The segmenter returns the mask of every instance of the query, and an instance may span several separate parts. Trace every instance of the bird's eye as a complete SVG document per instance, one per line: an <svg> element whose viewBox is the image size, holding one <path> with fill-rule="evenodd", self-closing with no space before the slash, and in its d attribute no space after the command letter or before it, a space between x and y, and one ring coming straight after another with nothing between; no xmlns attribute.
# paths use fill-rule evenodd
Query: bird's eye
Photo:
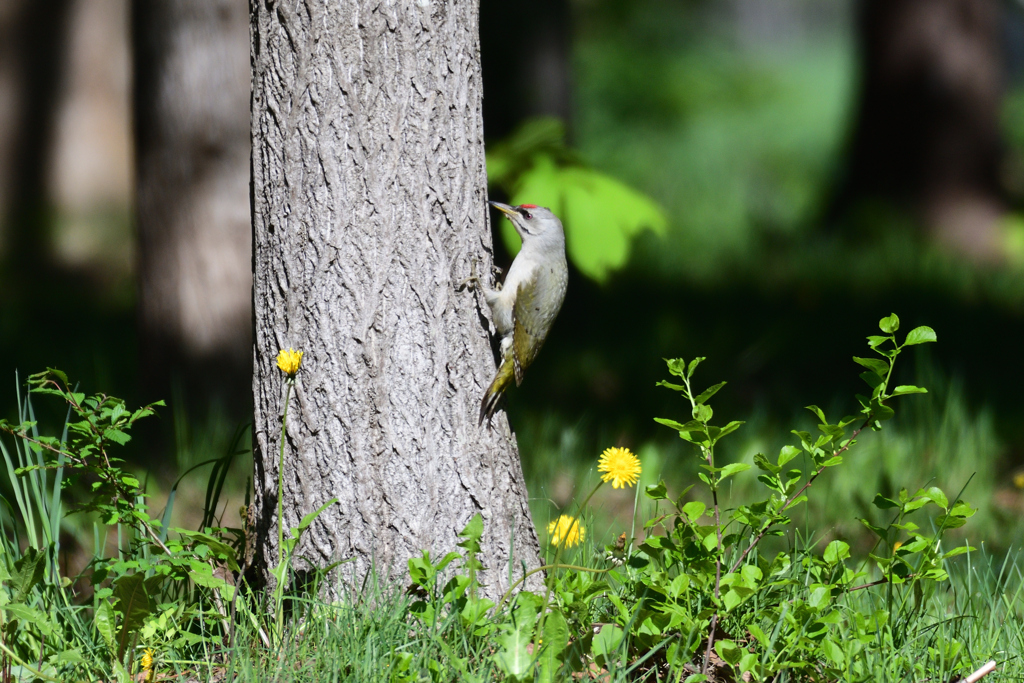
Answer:
<svg viewBox="0 0 1024 683"><path fill-rule="evenodd" d="M523 210L522 213L525 219L529 220L532 219L532 214L528 211Z"/></svg>

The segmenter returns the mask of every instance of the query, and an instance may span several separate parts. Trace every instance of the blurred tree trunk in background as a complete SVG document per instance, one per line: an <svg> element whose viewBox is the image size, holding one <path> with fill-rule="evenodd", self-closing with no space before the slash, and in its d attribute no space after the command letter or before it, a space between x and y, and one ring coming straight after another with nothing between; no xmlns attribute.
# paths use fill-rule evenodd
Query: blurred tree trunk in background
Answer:
<svg viewBox="0 0 1024 683"><path fill-rule="evenodd" d="M485 132L489 141L496 141L508 135L526 118L545 115L558 117L569 126L572 111L571 44L571 12L568 0L522 0L518 2L503 2L499 0L481 0L480 17L481 46L485 95L484 100Z"/></svg>
<svg viewBox="0 0 1024 683"><path fill-rule="evenodd" d="M49 225L47 201L47 170L67 39L67 23L71 5L71 0L1 0L0 5L0 244L3 256L9 267L3 270L15 279L38 273L41 267L47 266Z"/></svg>
<svg viewBox="0 0 1024 683"><path fill-rule="evenodd" d="M140 360L152 390L166 397L168 378L179 376L188 390L236 400L246 406L251 364L251 230L249 200L249 92L248 5L245 0L134 0L132 9L138 239L138 312L140 328Z"/></svg>
<svg viewBox="0 0 1024 683"><path fill-rule="evenodd" d="M999 112L1004 76L1001 42L999 0L862 0L858 27L861 56L861 93L845 185L839 196L839 211L848 210L855 201L866 198L891 199L914 210L937 240L977 260L999 259L1002 248L998 220L1003 208L999 176L1001 159Z"/></svg>
<svg viewBox="0 0 1024 683"><path fill-rule="evenodd" d="M398 2L362 2L253 5L253 154L255 367L254 372L254 502L249 514L257 539L248 549L259 579L277 560L277 476L285 377L274 365L278 349L293 347L306 352L288 410L284 489L285 529L332 498L339 498L304 535L297 555L318 566L354 557L338 571L358 584L369 569L404 576L408 559L427 549L436 554L455 549L458 532L479 512L485 521L482 549L484 593L492 597L509 585L509 576L539 565L539 552L515 441L503 412L488 425L477 426L480 400L495 368L481 302L475 294L455 291L455 283L469 275L473 258L483 274L489 272L492 256L487 214L477 2Z"/></svg>

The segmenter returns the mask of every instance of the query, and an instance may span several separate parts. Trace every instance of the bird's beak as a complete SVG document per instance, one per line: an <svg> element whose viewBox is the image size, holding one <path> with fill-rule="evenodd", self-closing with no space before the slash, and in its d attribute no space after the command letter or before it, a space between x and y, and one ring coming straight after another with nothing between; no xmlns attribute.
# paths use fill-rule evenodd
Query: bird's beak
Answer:
<svg viewBox="0 0 1024 683"><path fill-rule="evenodd" d="M498 202L490 201L488 203L492 206L505 214L511 218L515 216L518 217L519 215L518 211L513 207L509 205Z"/></svg>

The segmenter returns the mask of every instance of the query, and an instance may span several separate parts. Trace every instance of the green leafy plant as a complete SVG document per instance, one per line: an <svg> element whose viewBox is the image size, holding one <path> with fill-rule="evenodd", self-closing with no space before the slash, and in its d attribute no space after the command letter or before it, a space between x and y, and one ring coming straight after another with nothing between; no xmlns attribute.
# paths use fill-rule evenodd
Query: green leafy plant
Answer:
<svg viewBox="0 0 1024 683"><path fill-rule="evenodd" d="M647 228L662 236L666 231L667 221L662 211L651 199L611 177L585 165L579 156L564 143L565 133L563 122L553 118L537 118L525 122L508 138L489 149L487 157L488 181L509 195L513 204L531 203L546 206L561 218L566 232L568 257L583 274L599 282L606 280L610 273L624 266L629 256L632 238ZM510 253L516 254L520 247L520 240L508 220L502 220L501 236Z"/></svg>
<svg viewBox="0 0 1024 683"><path fill-rule="evenodd" d="M231 630L225 605L235 594L226 573L239 571L237 558L242 540L241 530L211 526L225 471L239 450L240 429L224 457L216 459L207 494L203 528L199 531L168 527L175 485L161 520L150 516L145 486L116 452L131 439L130 431L140 419L152 415L162 401L131 411L121 399L103 394L88 396L72 388L65 373L52 369L28 377L30 393L19 410L19 423L0 422L0 430L14 436L14 457L0 441L18 509L9 511L10 526L0 534L4 562L0 562L0 616L2 667L13 672L15 666L35 677L50 680L67 680L76 671L128 681L140 639L167 650L222 642ZM59 534L64 508L64 494L86 490L71 512L94 516L94 556L84 572L76 576L61 576L59 569ZM32 405L32 395L58 396L69 408L61 438L40 434ZM113 557L106 554L108 534L100 529L112 529L118 539ZM24 551L18 537L23 532L30 542Z"/></svg>
<svg viewBox="0 0 1024 683"><path fill-rule="evenodd" d="M667 360L674 381L658 384L681 394L687 403L688 420L657 419L694 447L706 496L698 497L692 486L671 497L664 481L646 487L645 497L657 507L637 540L623 538L591 562L570 565L560 560L572 516L551 523L555 559L541 569L548 572L544 595L515 591L526 577L518 581L488 616L469 601L472 572L457 573L437 590L438 579L461 555L450 553L435 564L426 555L410 562L410 575L421 596L412 613L435 629L451 615L460 614L458 624L478 637L492 637L492 662L508 681L563 680L567 673L681 680L832 680L873 680L880 660L946 677L971 666L961 642L936 628L942 621L927 609L942 599L937 587L949 579L950 559L973 550L968 546L944 548L943 533L963 525L975 511L958 496L952 499L935 486L889 498L879 494L873 501L884 521L861 520L878 537L874 547L858 560L847 542L811 528L792 532L793 514L814 491L813 484L830 469L841 467L865 431L878 431L895 415L894 400L926 389L893 383L895 361L908 347L937 340L933 329L920 326L898 340L899 319L893 314L880 321L881 334L867 338L874 357L856 358L869 391L857 396L858 412L832 422L818 406L807 407L818 420L818 434L795 429L795 444L784 446L775 459L756 453L751 462L717 463L716 446L744 424L738 420L716 426L710 401L726 383L698 389L693 379L704 358ZM719 495L728 480L744 476L754 465L767 497L724 508ZM639 464L617 468L602 457L604 476L628 472L630 485L639 473ZM926 644L924 658L903 655L910 643ZM584 513L593 491L579 507ZM931 509L926 526L918 522Z"/></svg>

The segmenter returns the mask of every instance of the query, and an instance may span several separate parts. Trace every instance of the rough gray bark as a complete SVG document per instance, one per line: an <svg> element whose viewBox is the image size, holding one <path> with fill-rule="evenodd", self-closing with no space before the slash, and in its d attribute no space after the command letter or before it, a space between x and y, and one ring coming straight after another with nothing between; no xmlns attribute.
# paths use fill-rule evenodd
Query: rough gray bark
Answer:
<svg viewBox="0 0 1024 683"><path fill-rule="evenodd" d="M514 438L502 412L487 426L477 426L478 403L496 368L484 314L474 294L455 292L455 283L469 275L474 257L486 273L492 258L486 204L477 1L401 0L391 3L311 0L305 3L252 3L254 318L254 502L249 515L257 535L253 561L259 577L277 560L276 529L277 466L284 384L274 359L279 349L293 347L306 352L288 413L284 501L286 529L331 498L339 498L305 534L297 555L318 566L355 557L341 572L357 585L371 566L400 578L408 559L426 549L437 555L456 549L457 534L478 511L485 518L483 553L485 592L493 595L509 585L509 575L538 565L538 548Z"/></svg>
<svg viewBox="0 0 1024 683"><path fill-rule="evenodd" d="M249 95L248 18L246 0L133 0L132 12L135 72L135 111L138 235L138 305L143 366L152 382L163 385L171 372L181 373L189 384L224 394L244 393L248 378L251 342L251 229L249 209L249 128L246 110ZM238 392L230 391L231 382L237 383Z"/></svg>

